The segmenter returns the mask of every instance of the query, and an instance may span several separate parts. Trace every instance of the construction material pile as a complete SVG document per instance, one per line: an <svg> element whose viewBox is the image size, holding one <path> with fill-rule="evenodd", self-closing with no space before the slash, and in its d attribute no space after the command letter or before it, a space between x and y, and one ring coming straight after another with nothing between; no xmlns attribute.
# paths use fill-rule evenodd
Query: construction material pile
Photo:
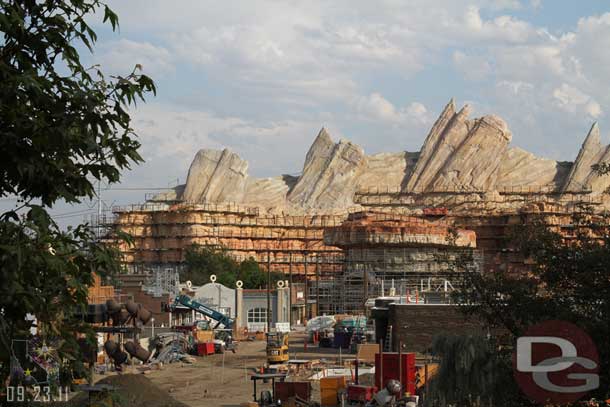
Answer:
<svg viewBox="0 0 610 407"><path fill-rule="evenodd" d="M187 336L180 333L174 333L170 332L157 335L150 343L150 348L153 352L153 356L150 360L151 363L162 363L164 364L177 362L194 363L195 359L189 355L189 350L193 348L194 345L192 336Z"/></svg>
<svg viewBox="0 0 610 407"><path fill-rule="evenodd" d="M334 316L320 316L312 318L308 321L306 325L306 329L307 333L317 332L321 331L325 329L331 329L336 325L336 321Z"/></svg>

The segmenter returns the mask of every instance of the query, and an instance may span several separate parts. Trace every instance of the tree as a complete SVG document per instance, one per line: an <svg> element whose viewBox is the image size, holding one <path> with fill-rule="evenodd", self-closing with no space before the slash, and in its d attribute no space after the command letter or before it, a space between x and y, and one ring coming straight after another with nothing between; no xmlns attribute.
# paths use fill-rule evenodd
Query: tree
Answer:
<svg viewBox="0 0 610 407"><path fill-rule="evenodd" d="M210 282L210 275L216 275L218 282L229 287L234 287L239 266L238 262L228 255L226 249L220 247L193 245L186 249L185 260L186 269L181 272L181 281L189 280L196 285L202 285Z"/></svg>
<svg viewBox="0 0 610 407"><path fill-rule="evenodd" d="M95 195L94 184L96 180L114 183L119 181L121 172L142 161L138 151L140 145L132 128L127 108L155 89L153 81L136 69L125 77L105 77L98 67L83 67L77 48L80 44L92 52L97 36L87 22L98 10L103 10L103 20L116 29L119 19L108 6L97 0L62 1L2 0L0 4L0 170L0 197L18 196L21 206L0 216L0 357L3 383L9 364L11 339L27 337L31 323L25 319L27 314L36 315L39 334L64 338L59 354L77 361L75 332L86 332L86 326L74 316L87 305L87 288L92 282L92 271L104 276L119 270L118 251L98 244L93 233L85 224L62 232L46 211L59 200L75 203Z"/></svg>
<svg viewBox="0 0 610 407"><path fill-rule="evenodd" d="M243 281L245 288L266 288L267 282L267 275L266 271L261 270L257 262L252 258L245 260L240 263L238 274L238 278ZM282 277L277 273L272 271L271 280L274 287L275 287L275 283Z"/></svg>
<svg viewBox="0 0 610 407"><path fill-rule="evenodd" d="M468 314L482 319L492 326L499 327L510 335L512 344L530 325L547 320L562 320L574 323L590 335L597 346L600 358L600 387L592 396L604 399L609 398L610 360L610 289L610 232L608 219L592 214L584 207L584 213L572 215L572 238L566 238L541 222L516 227L511 234L512 246L533 264L529 273L466 273L462 291L458 295L458 301L464 305L463 310Z"/></svg>
<svg viewBox="0 0 610 407"><path fill-rule="evenodd" d="M431 355L441 360L438 372L430 381L425 400L426 406L452 405L467 406L519 406L520 398L512 377L512 372L509 358L502 352L493 338L486 338L479 336L450 336L435 336L431 349Z"/></svg>
<svg viewBox="0 0 610 407"><path fill-rule="evenodd" d="M213 246L207 246L193 245L187 249L185 256L185 269L180 272L180 277L182 281L190 280L194 285L202 285L210 282L210 277L213 273L217 278L217 282L231 288L234 287L237 280L242 280L244 288L250 289L265 288L267 284L267 274L266 270L261 270L257 262L252 258L247 259L239 262L232 258L226 248ZM278 280L282 279L282 275L276 272L272 272L271 277L273 288Z"/></svg>

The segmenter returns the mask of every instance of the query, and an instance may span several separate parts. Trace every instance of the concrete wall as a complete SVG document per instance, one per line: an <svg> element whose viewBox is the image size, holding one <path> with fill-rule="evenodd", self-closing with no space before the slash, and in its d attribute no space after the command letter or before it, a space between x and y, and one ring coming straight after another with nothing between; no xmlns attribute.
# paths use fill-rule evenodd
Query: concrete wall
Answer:
<svg viewBox="0 0 610 407"><path fill-rule="evenodd" d="M218 283L209 283L199 287L195 288L193 298L197 301L205 305L224 313L234 319L236 314L235 297L235 290Z"/></svg>
<svg viewBox="0 0 610 407"><path fill-rule="evenodd" d="M248 311L255 308L267 308L267 294L266 290L246 290L242 290L242 307L241 314L239 318L239 325L243 327L247 327L249 331L261 331L266 330L266 321L254 324L247 322ZM271 304L272 316L271 320L272 324L273 329L276 322L289 322L289 298L290 292L288 288L272 290L271 295Z"/></svg>
<svg viewBox="0 0 610 407"><path fill-rule="evenodd" d="M241 326L247 327L249 331L266 330L266 322L254 324L248 324L247 319L248 311L255 308L267 308L267 295L265 290L243 290L243 311L241 317ZM277 295L274 290L271 295L272 324L277 322Z"/></svg>
<svg viewBox="0 0 610 407"><path fill-rule="evenodd" d="M425 352L431 346L434 336L442 334L457 335L484 335L488 332L481 322L467 318L453 305L423 305L401 304L390 304L389 309L388 322L392 327L392 344L394 352L398 350L399 341L403 342L403 351Z"/></svg>

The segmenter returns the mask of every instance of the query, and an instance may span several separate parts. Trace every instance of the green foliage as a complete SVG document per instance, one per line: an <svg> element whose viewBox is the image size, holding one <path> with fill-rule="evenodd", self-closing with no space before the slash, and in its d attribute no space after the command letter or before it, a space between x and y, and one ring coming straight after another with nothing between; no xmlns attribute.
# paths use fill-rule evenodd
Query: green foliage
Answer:
<svg viewBox="0 0 610 407"><path fill-rule="evenodd" d="M121 170L129 168L130 163L143 161L137 151L140 145L131 128L127 105L134 103L149 91L156 92L150 77L133 73L125 77L106 78L97 67L85 68L75 47L79 41L91 50L97 37L86 21L88 16L103 6L106 18L115 28L118 22L116 15L98 0L73 2L61 1L0 1L0 27L3 42L0 52L0 159L2 166L0 181L0 196L15 194L25 199L39 198L43 205L50 205L60 199L75 203L83 197L93 197L95 193L91 179L104 179L111 183L119 181Z"/></svg>
<svg viewBox="0 0 610 407"><path fill-rule="evenodd" d="M196 285L203 285L210 282L210 276L214 274L217 278L217 282L231 288L235 287L236 280L242 280L244 284L244 288L252 289L257 288L265 288L267 284L267 274L266 270L261 270L257 262L252 258L239 262L232 258L226 249L221 247L194 245L186 249L185 261L186 268L180 272L181 281L189 280ZM278 280L282 279L282 275L273 271L271 274L271 281L274 288Z"/></svg>
<svg viewBox="0 0 610 407"><path fill-rule="evenodd" d="M479 405L507 406L518 406L520 401L518 396L518 392L512 379L512 369L508 360L494 341L478 336L439 336L434 339L431 351L432 355L439 359L440 365L437 375L430 381L426 401L426 406L448 405L472 406ZM507 395L516 395L516 398L508 398Z"/></svg>
<svg viewBox="0 0 610 407"><path fill-rule="evenodd" d="M238 279L242 280L245 288L265 288L267 283L267 275L265 271L261 270L257 262L252 258L242 261L239 266ZM271 281L274 288L276 282L283 278L280 274L272 271L271 276Z"/></svg>
<svg viewBox="0 0 610 407"><path fill-rule="evenodd" d="M610 299L610 281L608 270L610 263L610 232L607 219L585 215L579 216L574 215L572 222L573 239L564 239L557 233L548 229L544 224L539 223L516 227L511 235L512 247L532 263L531 273L467 273L459 301L466 313L482 319L492 326L500 327L510 335L512 344L530 325L547 320L562 320L572 322L588 333L597 345L600 358L600 389L593 395L599 398L608 398L610 371Z"/></svg>
<svg viewBox="0 0 610 407"><path fill-rule="evenodd" d="M59 200L74 202L95 196L94 179L112 183L119 181L121 171L142 160L137 150L140 146L132 129L128 108L148 92L156 92L152 79L138 73L138 68L126 76L106 78L98 67L87 68L82 65L77 48L81 43L92 52L97 36L87 22L100 9L104 9L104 20L115 29L119 19L105 4L97 0L62 1L0 0L0 196L15 195L20 198L21 207L0 215L0 355L2 384L9 365L10 340L27 336L31 323L24 319L28 313L36 316L40 334L64 339L60 355L75 362L79 359L74 333L87 330L73 315L87 305L87 287L92 282L91 271L106 276L119 271L118 251L98 244L92 232L83 225L62 233L47 213L47 209Z"/></svg>

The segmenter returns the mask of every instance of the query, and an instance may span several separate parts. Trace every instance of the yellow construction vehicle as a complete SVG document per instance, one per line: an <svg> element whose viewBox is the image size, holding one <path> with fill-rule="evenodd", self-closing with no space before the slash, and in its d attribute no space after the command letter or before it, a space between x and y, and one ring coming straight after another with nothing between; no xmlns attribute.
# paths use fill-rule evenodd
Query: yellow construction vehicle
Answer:
<svg viewBox="0 0 610 407"><path fill-rule="evenodd" d="M288 345L289 341L289 337L288 332L272 332L266 334L267 343L266 348L267 360L269 364L281 363L289 361Z"/></svg>

